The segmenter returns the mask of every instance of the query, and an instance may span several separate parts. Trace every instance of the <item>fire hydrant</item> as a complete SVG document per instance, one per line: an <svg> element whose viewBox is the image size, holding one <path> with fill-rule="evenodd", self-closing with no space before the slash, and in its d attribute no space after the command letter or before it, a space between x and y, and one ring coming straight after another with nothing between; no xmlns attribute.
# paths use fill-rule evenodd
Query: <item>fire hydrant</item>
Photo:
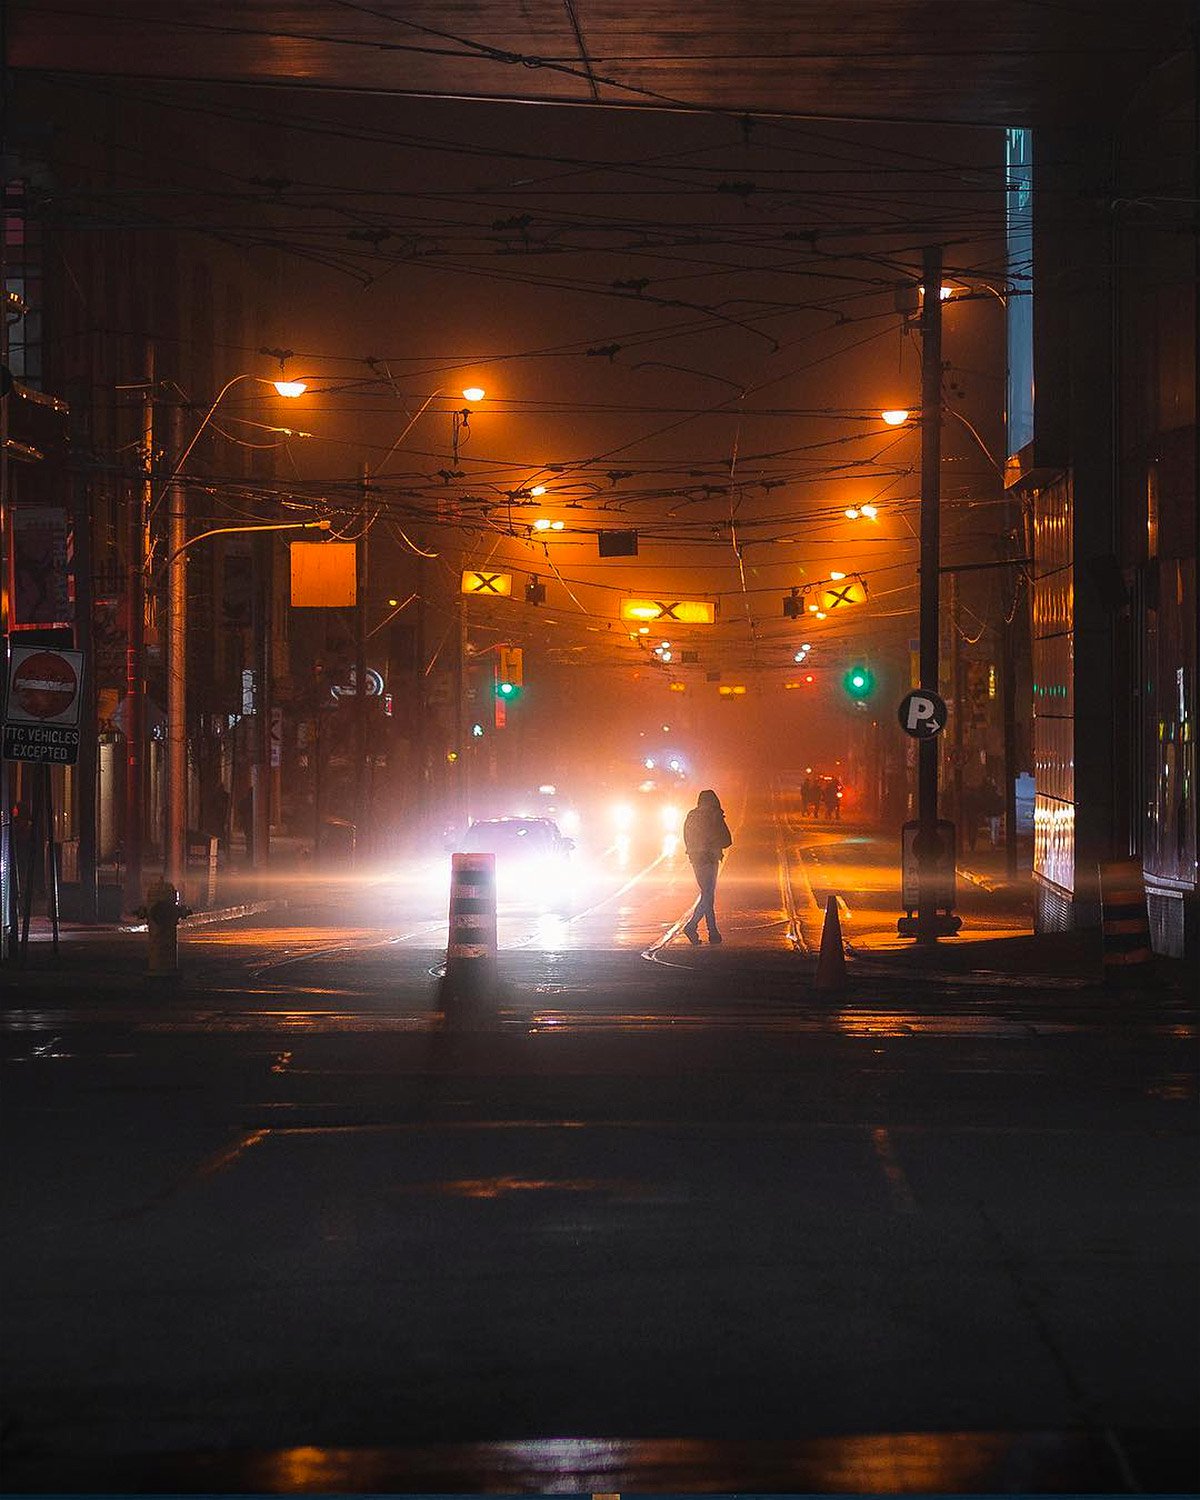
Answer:
<svg viewBox="0 0 1200 1500"><path fill-rule="evenodd" d="M159 880L148 886L146 904L135 913L148 923L148 975L164 977L176 975L179 971L177 926L182 919L192 914L192 909L179 901L175 886L166 880Z"/></svg>

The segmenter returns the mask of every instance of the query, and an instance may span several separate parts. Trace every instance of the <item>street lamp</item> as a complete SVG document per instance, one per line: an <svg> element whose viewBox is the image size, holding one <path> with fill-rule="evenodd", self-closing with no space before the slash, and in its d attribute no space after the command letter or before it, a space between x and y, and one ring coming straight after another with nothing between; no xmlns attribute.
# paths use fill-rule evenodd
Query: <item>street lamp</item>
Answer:
<svg viewBox="0 0 1200 1500"><path fill-rule="evenodd" d="M366 596L369 564L367 502L370 481L378 477L421 417L438 397L448 394L447 388L437 388L425 398L377 465L371 471L363 464L361 476L362 507L356 543L357 553L356 664L357 682L365 682L366 626ZM456 664L456 743L463 753L453 752L447 759L449 764L457 766L463 804L467 803L465 787L469 758L466 753L466 624L464 599L460 594L457 607L459 647ZM354 820L356 827L362 822L365 810L366 712L366 696L360 692L356 698L356 735L353 789ZM482 402L486 395L484 388L472 385L462 389L459 394L468 405L452 413L452 444L456 461L460 432L468 423L470 405ZM429 555L414 546L418 559ZM423 715L419 722L421 736L425 733ZM421 740L422 764L424 751Z"/></svg>
<svg viewBox="0 0 1200 1500"><path fill-rule="evenodd" d="M171 497L168 512L167 602L165 626L167 657L167 820L165 860L168 879L178 887L183 882L186 866L187 752L186 735L186 661L187 631L186 550L196 538L188 539L186 491L179 478L190 455L227 394L240 383L251 382L270 386L289 399L295 399L307 388L305 382L276 381L248 373L235 375L220 389L172 469L151 509L151 515L167 493ZM260 744L267 743L266 680L260 684L258 709L263 722ZM179 447L181 416L180 407L172 410L172 448ZM262 826L261 790L256 795L255 828ZM264 648L264 658L269 652L269 639Z"/></svg>

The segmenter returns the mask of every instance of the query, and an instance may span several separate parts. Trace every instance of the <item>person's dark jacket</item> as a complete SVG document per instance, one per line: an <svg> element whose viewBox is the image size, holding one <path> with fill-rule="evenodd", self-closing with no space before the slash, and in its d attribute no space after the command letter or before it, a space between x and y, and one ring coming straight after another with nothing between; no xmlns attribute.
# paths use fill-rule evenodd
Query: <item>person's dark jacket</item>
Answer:
<svg viewBox="0 0 1200 1500"><path fill-rule="evenodd" d="M694 863L718 863L722 860L724 852L732 843L732 838L722 809L714 791L701 792L696 806L688 812L684 823L683 836L687 857Z"/></svg>

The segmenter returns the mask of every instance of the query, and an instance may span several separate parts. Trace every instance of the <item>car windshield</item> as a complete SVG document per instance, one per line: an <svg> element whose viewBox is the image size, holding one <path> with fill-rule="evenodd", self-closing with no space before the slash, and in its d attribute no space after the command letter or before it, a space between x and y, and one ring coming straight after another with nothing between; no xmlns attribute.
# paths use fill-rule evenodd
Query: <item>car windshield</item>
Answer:
<svg viewBox="0 0 1200 1500"><path fill-rule="evenodd" d="M554 829L549 823L529 820L483 821L472 825L467 834L466 846L467 852L493 852L499 854L542 854L550 851L554 842Z"/></svg>

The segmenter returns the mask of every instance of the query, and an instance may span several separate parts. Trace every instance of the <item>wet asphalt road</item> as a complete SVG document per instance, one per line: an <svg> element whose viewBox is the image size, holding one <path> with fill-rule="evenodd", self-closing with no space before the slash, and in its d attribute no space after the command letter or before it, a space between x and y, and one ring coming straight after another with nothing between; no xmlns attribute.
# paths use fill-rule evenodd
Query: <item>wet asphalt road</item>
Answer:
<svg viewBox="0 0 1200 1500"><path fill-rule="evenodd" d="M813 919L825 892L803 869L814 837L838 879L849 922L869 928L874 867L845 834L798 828L786 810L731 861L723 903L727 944L693 951L670 935L689 899L684 872L666 862L602 869L576 916L509 909L501 921L505 989L488 1028L449 1033L438 1024L431 881L410 879L296 897L285 918L201 929L188 941L189 982L165 993L124 977L112 947L95 946L96 983L39 983L6 998L3 1060L5 1489L1001 1489L1192 1490L1197 1384L1195 1015L1170 996L1119 1004L1069 974L1019 986L979 975L944 984L879 963L834 996L812 991ZM1014 930L1020 914L980 893L980 930Z"/></svg>

